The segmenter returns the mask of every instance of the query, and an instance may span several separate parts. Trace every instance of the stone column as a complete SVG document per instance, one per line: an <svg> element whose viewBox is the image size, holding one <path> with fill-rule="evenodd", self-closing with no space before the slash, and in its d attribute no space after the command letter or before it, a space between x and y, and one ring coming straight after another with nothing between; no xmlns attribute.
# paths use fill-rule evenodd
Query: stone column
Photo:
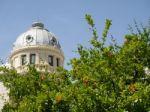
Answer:
<svg viewBox="0 0 150 112"><path fill-rule="evenodd" d="M62 66L60 67L64 66L61 64L63 63L61 57L59 60L59 66Z"/></svg>
<svg viewBox="0 0 150 112"><path fill-rule="evenodd" d="M39 53L36 53L36 57L35 64L39 64Z"/></svg>
<svg viewBox="0 0 150 112"><path fill-rule="evenodd" d="M26 61L27 61L26 65L30 64L30 53L27 53L26 56Z"/></svg>
<svg viewBox="0 0 150 112"><path fill-rule="evenodd" d="M56 67L57 66L56 59L56 58L53 54L53 66Z"/></svg>
<svg viewBox="0 0 150 112"><path fill-rule="evenodd" d="M20 56L15 57L15 65L16 67L21 66L22 66L22 55L18 55ZM17 62L16 60L17 58Z"/></svg>

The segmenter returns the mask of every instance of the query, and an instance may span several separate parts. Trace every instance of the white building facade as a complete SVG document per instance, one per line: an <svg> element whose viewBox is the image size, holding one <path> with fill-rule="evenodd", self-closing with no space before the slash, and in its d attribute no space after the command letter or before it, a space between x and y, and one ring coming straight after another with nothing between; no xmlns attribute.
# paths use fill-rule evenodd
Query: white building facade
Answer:
<svg viewBox="0 0 150 112"><path fill-rule="evenodd" d="M20 35L16 40L13 46L9 60L11 67L15 68L16 69L18 73L23 73L27 71L28 65L34 64L37 70L41 72L51 72L55 71L56 68L60 66L61 67L63 67L64 61L64 54L62 50L58 40L56 39L55 35L50 32L46 29L44 28L44 24L40 22L35 22L31 25L33 26L28 30Z"/></svg>

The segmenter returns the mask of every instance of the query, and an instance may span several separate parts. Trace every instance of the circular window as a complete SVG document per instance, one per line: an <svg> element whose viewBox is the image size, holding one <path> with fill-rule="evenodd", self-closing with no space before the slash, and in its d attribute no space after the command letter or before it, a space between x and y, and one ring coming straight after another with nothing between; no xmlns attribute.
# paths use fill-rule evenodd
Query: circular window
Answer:
<svg viewBox="0 0 150 112"><path fill-rule="evenodd" d="M29 43L33 41L33 37L31 35L27 35L29 36L26 36L26 42Z"/></svg>
<svg viewBox="0 0 150 112"><path fill-rule="evenodd" d="M55 37L52 37L49 42L50 45L56 45L57 43L57 41Z"/></svg>
<svg viewBox="0 0 150 112"><path fill-rule="evenodd" d="M55 45L57 41L56 40L54 36L52 39L53 40L51 40L54 45Z"/></svg>

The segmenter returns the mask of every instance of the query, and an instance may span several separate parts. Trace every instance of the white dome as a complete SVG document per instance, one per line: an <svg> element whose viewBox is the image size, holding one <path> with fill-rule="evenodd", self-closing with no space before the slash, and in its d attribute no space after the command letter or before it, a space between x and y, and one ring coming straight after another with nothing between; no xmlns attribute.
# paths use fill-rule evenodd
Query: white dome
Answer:
<svg viewBox="0 0 150 112"><path fill-rule="evenodd" d="M34 22L36 23L33 23L31 28L30 29L23 33L17 38L15 43L14 44L13 49L11 52L10 58L9 59L11 66L12 67L16 69L18 73L23 73L27 71L28 69L28 64L35 64L37 70L41 72L46 72L44 71L51 72L55 71L56 67L61 66L59 67L63 67L64 59L64 54L62 50L58 41L55 36L46 29L44 28L44 24L39 22Z"/></svg>
<svg viewBox="0 0 150 112"><path fill-rule="evenodd" d="M35 22L31 25L33 26L27 31L21 34L17 39L13 46L13 49L17 49L28 46L43 45L54 46L60 49L61 47L59 43L54 34L53 34L46 29L44 28L44 24L39 22Z"/></svg>

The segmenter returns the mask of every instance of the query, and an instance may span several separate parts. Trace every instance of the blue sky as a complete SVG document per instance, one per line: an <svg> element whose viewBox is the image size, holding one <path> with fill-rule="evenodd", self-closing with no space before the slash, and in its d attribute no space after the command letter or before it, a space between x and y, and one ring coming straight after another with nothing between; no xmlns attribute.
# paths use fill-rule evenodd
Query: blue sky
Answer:
<svg viewBox="0 0 150 112"><path fill-rule="evenodd" d="M18 36L30 28L31 24L35 21L39 20L44 23L47 28L56 35L59 40L63 50L65 54L65 68L70 68L66 64L70 59L78 55L74 52L76 49L78 44L82 44L88 47L89 43L88 42L91 37L91 33L87 24L85 20L85 14L91 14L96 24L97 30L100 35L104 27L104 23L106 18L112 19L112 26L109 32L116 38L118 43L121 44L123 41L123 36L128 33L129 33L128 28L128 24L133 25L134 18L138 23L142 23L147 26L148 22L148 18L150 17L150 0L0 0L0 57L4 60L9 57L10 52L13 44Z"/></svg>

